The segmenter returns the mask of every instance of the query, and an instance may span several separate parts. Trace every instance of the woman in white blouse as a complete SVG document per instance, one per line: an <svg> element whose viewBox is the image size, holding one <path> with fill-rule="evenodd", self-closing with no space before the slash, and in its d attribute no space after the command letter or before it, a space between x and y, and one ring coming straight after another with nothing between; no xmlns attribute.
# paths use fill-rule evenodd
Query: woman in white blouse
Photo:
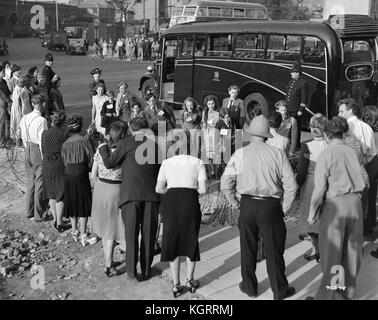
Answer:
<svg viewBox="0 0 378 320"><path fill-rule="evenodd" d="M194 272L196 263L200 258L198 239L201 220L201 214L198 195L206 192L207 185L206 183L207 179L205 167L202 161L196 157L189 155L190 151L187 141L189 140L184 133L179 141L172 145L168 150L168 154L173 156L162 162L159 173L156 188L156 193L165 194L163 201L163 231L161 261L169 261L173 279L172 293L176 298L183 290L180 284L180 256L185 256L187 263L187 277L185 285L192 293L199 287L199 282L194 279Z"/></svg>

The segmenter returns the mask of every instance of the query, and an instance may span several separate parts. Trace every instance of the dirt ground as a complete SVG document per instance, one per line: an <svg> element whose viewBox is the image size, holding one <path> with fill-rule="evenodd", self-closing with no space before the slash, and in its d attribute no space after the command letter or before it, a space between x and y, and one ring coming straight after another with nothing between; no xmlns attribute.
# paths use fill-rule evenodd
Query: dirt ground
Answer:
<svg viewBox="0 0 378 320"><path fill-rule="evenodd" d="M5 277L0 275L0 300L16 300L20 299L35 300L69 300L98 299L102 300L113 299L145 299L162 300L173 299L171 291L171 282L168 276L154 271L154 275L150 280L143 282L128 279L125 274L110 278L103 273L103 254L100 242L94 245L83 246L65 234L60 234L51 227L52 221L39 223L28 220L24 215L24 195L22 191L0 179L0 233L11 230L29 234L36 240L42 233L48 243L38 249L43 253L37 254L35 258L44 269L45 275L45 289L32 289L33 279L31 268L21 271L12 271ZM122 263L118 266L119 270L124 271L125 264L124 257L116 247L114 261ZM177 299L190 300L204 299L198 294L186 293Z"/></svg>

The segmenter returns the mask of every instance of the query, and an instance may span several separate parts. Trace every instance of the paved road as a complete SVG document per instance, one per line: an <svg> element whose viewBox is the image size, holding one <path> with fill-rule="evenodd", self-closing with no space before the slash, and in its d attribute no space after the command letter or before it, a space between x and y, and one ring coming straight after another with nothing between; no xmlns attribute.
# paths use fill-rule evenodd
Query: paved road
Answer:
<svg viewBox="0 0 378 320"><path fill-rule="evenodd" d="M103 70L103 78L105 81L108 89L117 91L117 84L122 80L127 81L131 92L139 95L139 80L149 63L145 62L129 62L117 60L95 60L90 55L86 56L76 55L66 55L65 52L54 51L53 54L55 59L53 69L62 79L60 88L63 95L68 114L73 113L78 113L85 117L86 124L90 116L90 104L89 91L88 87L91 80L90 71L97 66ZM35 65L42 68L44 64L44 56L49 50L40 46L40 40L36 38L17 39L7 39L10 50L9 56L5 57L0 57L0 61L8 60L23 67L25 74L29 68Z"/></svg>

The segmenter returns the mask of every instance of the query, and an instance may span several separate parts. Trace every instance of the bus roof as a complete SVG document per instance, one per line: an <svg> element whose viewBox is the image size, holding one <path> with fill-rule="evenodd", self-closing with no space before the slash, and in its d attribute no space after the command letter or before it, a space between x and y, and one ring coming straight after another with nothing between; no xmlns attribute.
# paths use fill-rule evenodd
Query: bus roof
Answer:
<svg viewBox="0 0 378 320"><path fill-rule="evenodd" d="M209 7L216 6L225 7L229 8L233 7L252 8L256 8L267 9L264 5L256 3L240 2L221 1L201 0L193 0L191 1L181 1L176 4L176 6L196 6L194 5L203 6L211 6Z"/></svg>
<svg viewBox="0 0 378 320"><path fill-rule="evenodd" d="M260 21L244 20L242 21L227 21L205 22L191 22L173 26L165 31L164 35L176 34L209 33L242 33L246 32L288 34L297 35L317 35L323 38L329 38L331 27L327 24L323 22L303 21Z"/></svg>

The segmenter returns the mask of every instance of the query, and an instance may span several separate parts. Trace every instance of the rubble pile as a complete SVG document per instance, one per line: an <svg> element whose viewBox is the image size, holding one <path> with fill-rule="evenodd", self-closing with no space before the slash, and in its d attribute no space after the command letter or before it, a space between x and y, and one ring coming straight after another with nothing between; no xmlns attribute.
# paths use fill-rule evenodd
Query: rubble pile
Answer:
<svg viewBox="0 0 378 320"><path fill-rule="evenodd" d="M24 271L30 268L35 264L39 264L44 261L57 261L58 259L53 251L57 248L53 240L42 233L39 233L38 238L34 239L31 235L21 231L11 229L7 230L0 230L0 275L5 276L11 276L18 272Z"/></svg>

